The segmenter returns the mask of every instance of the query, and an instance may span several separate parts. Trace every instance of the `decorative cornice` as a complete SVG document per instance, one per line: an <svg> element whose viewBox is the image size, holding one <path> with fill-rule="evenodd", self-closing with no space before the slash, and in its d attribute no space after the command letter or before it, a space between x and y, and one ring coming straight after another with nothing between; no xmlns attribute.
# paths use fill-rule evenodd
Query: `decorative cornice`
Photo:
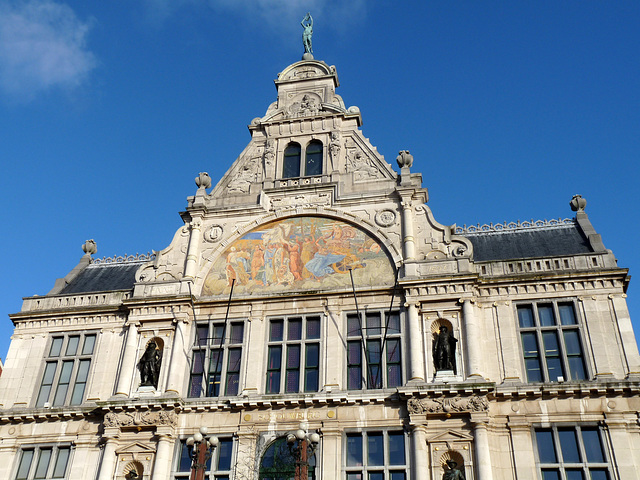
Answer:
<svg viewBox="0 0 640 480"><path fill-rule="evenodd" d="M537 220L510 222L484 224L470 225L465 225L461 227L457 226L455 229L455 235L469 235L489 233L499 233L507 231L514 231L536 229L560 228L575 224L575 219L563 218L549 220Z"/></svg>
<svg viewBox="0 0 640 480"><path fill-rule="evenodd" d="M115 264L138 263L145 262L154 260L156 257L156 252L150 252L152 253L129 255L126 254L122 255L115 255L112 257L94 258L91 262L92 265L110 264Z"/></svg>

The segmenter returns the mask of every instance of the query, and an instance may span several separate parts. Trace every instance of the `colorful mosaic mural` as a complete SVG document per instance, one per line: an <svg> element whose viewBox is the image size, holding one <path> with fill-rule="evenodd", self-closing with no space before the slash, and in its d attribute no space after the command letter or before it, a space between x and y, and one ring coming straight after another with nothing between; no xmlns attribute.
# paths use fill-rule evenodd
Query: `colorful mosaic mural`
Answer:
<svg viewBox="0 0 640 480"><path fill-rule="evenodd" d="M355 287L394 285L394 269L384 249L370 236L360 229L338 220L320 217L294 217L265 224L246 234L231 245L214 263L205 280L203 291L204 296L228 293L235 278L234 294L245 294L292 290L297 291L322 290L351 286L349 270L353 271Z"/></svg>

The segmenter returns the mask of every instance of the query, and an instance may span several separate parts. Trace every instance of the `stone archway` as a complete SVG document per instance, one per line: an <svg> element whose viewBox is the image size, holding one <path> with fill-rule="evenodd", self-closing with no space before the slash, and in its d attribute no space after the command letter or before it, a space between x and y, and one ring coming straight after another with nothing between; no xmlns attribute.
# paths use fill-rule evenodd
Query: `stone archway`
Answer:
<svg viewBox="0 0 640 480"><path fill-rule="evenodd" d="M294 455L291 452L285 437L279 437L268 446L262 456L259 467L259 480L294 480L296 464ZM314 453L309 458L308 480L316 480L316 458Z"/></svg>

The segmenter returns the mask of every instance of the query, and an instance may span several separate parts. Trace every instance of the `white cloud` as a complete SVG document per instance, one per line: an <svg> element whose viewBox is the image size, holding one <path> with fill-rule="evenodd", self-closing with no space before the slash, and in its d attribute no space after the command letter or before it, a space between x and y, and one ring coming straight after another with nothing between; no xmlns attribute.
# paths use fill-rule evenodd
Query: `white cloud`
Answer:
<svg viewBox="0 0 640 480"><path fill-rule="evenodd" d="M74 88L81 84L96 65L95 57L86 47L86 38L91 23L81 21L69 6L48 0L36 0L18 1L0 0L0 87L4 93L22 99L31 99L37 94L53 87Z"/></svg>

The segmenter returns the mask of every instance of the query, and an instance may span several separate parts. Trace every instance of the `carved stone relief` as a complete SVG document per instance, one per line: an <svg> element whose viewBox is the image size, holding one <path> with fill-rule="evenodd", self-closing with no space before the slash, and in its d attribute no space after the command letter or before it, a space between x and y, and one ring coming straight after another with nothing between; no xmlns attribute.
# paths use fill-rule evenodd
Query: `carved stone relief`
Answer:
<svg viewBox="0 0 640 480"><path fill-rule="evenodd" d="M258 156L253 156L241 166L239 170L227 185L227 191L230 193L248 193L251 183L258 181L258 175L260 167L260 162L261 158Z"/></svg>
<svg viewBox="0 0 640 480"><path fill-rule="evenodd" d="M104 426L109 427L151 426L164 425L175 426L177 423L177 414L172 411L149 411L145 412L122 412L118 413L112 412L108 412L104 418Z"/></svg>
<svg viewBox="0 0 640 480"><path fill-rule="evenodd" d="M317 94L309 93L305 93L298 99L289 105L287 112L289 117L297 118L296 117L316 116L322 109L321 99Z"/></svg>
<svg viewBox="0 0 640 480"><path fill-rule="evenodd" d="M224 231L222 225L215 224L206 230L204 236L205 241L213 243L220 241L222 237Z"/></svg>
<svg viewBox="0 0 640 480"><path fill-rule="evenodd" d="M331 132L331 138L329 146L329 150L330 154L332 171L338 170L339 161L339 157L341 149L340 135L338 131L333 131L335 132Z"/></svg>
<svg viewBox="0 0 640 480"><path fill-rule="evenodd" d="M481 396L473 395L469 397L459 397L448 398L444 397L438 398L410 398L407 402L407 408L410 414L469 412L474 412L487 411L489 407L489 403L485 396Z"/></svg>
<svg viewBox="0 0 640 480"><path fill-rule="evenodd" d="M364 152L359 147L353 143L347 145L346 164L346 171L354 173L354 180L367 180L375 178L383 178L383 174L370 158L366 156Z"/></svg>

